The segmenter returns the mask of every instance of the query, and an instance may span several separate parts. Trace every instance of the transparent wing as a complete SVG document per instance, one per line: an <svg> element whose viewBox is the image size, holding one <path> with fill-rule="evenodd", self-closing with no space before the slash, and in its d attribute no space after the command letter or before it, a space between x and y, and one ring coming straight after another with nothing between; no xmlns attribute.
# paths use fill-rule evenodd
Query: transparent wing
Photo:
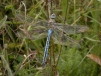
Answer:
<svg viewBox="0 0 101 76"><path fill-rule="evenodd" d="M22 22L19 26L19 30L16 35L20 38L23 39L24 38L36 40L41 39L47 37L48 28L45 26L49 25L45 22L47 21L35 20L34 19L30 17L26 17L25 19L24 14L18 13L16 15L17 20L21 22Z"/></svg>
<svg viewBox="0 0 101 76"><path fill-rule="evenodd" d="M34 19L35 18L27 16L25 17L24 13L25 15L25 13L17 11L16 11L15 15L16 19L17 20L23 23L27 23L27 24L31 23Z"/></svg>
<svg viewBox="0 0 101 76"><path fill-rule="evenodd" d="M86 26L80 25L71 25L73 26L69 25L65 25L60 23L54 23L54 27L63 32L67 34L72 34L85 32L89 30L90 29Z"/></svg>
<svg viewBox="0 0 101 76"><path fill-rule="evenodd" d="M62 33L58 31L58 32L55 31L54 33L53 31L52 38L53 39L55 44L58 44L68 46L73 46L80 47L80 46L79 42L70 37L65 34Z"/></svg>
<svg viewBox="0 0 101 76"><path fill-rule="evenodd" d="M22 39L25 38L29 39L36 40L44 38L48 37L47 36L47 31L43 31L42 29L40 30L41 29L31 30L27 30L21 29L18 33L17 31L17 36Z"/></svg>
<svg viewBox="0 0 101 76"><path fill-rule="evenodd" d="M36 40L41 39L47 37L48 29L47 30L46 25L42 24L42 25L38 22L40 21L35 21L37 22L33 22L28 25L25 26L21 25L20 25L19 29L21 30L17 32L17 36L20 38L24 38L24 37L28 39L31 39ZM24 29L24 27L25 27L25 28Z"/></svg>

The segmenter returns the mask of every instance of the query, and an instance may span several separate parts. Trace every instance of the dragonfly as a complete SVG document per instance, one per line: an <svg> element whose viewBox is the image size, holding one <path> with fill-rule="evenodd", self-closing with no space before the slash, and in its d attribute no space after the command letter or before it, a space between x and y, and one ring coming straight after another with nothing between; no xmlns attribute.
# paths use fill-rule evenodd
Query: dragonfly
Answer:
<svg viewBox="0 0 101 76"><path fill-rule="evenodd" d="M50 44L48 43L50 43L50 39L52 32L53 32L51 28L48 30L48 36L46 42L46 44L44 52L43 60L42 65L44 66L46 62L46 60L48 53L48 49ZM56 16L55 14L52 14L50 17L49 23L54 25L55 20ZM48 26L49 26L49 25L48 24ZM52 26L52 25L51 24L51 26Z"/></svg>
<svg viewBox="0 0 101 76"><path fill-rule="evenodd" d="M50 43L50 38L51 36L55 44L58 44L66 46L71 46L75 45L78 46L76 45L80 46L79 45L78 41L77 41L69 36L70 35L77 33L82 33L87 31L88 30L90 29L86 26L80 25L68 25L60 23L56 23L55 21L56 15L54 14L53 13L50 17L49 21L41 20L35 20L29 23L26 23L28 24L24 26L22 25L19 26L20 30L21 31L18 31L17 35L18 37L23 39L24 37L28 39L35 40L42 39L47 37L46 44L44 52L43 60L42 65L45 65L48 53L48 51Z"/></svg>

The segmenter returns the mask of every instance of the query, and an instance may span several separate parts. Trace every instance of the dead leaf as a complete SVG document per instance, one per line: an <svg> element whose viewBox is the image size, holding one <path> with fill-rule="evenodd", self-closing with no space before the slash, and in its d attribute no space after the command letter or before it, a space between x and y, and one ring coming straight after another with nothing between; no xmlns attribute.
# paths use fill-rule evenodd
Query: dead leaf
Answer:
<svg viewBox="0 0 101 76"><path fill-rule="evenodd" d="M94 61L101 66L101 58L100 58L96 55L92 54L88 54L87 57L88 57Z"/></svg>

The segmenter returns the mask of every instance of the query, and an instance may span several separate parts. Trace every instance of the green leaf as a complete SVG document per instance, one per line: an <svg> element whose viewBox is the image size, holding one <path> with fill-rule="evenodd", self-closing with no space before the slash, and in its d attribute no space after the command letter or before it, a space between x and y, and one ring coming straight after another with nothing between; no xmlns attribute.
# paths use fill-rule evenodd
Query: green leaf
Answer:
<svg viewBox="0 0 101 76"><path fill-rule="evenodd" d="M5 55L0 55L0 57L3 62L3 66L7 72L8 74L8 76L13 76L11 69L9 66L9 65L4 56Z"/></svg>
<svg viewBox="0 0 101 76"><path fill-rule="evenodd" d="M7 16L5 16L0 22L0 30L3 26L4 28L4 25L7 19Z"/></svg>

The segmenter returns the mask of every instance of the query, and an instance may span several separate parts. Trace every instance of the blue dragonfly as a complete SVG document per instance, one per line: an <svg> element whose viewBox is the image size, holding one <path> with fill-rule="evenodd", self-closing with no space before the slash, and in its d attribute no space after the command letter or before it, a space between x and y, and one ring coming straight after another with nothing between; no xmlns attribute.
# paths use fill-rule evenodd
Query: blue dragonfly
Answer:
<svg viewBox="0 0 101 76"><path fill-rule="evenodd" d="M78 45L79 47L79 45L78 41L77 41L67 35L71 35L77 33L81 33L87 31L89 28L87 26L79 25L74 25L70 26L72 25L67 25L60 23L55 23L55 16L56 18L55 14L53 14L50 16L50 20L48 21L43 20L39 20L35 21L37 20L32 21L29 23L27 22L30 21L31 20L25 20L27 21L26 25L25 26L21 25L20 25L19 29L21 30L17 33L17 36L20 38L24 38L24 37L28 39L35 40L41 39L44 38L48 37L47 38L46 45L45 47L43 59L42 65L45 65L48 53L49 46L50 40L50 38L51 36L55 44L58 44L68 46L74 46L72 45L76 46ZM21 21L21 16L20 19Z"/></svg>
<svg viewBox="0 0 101 76"><path fill-rule="evenodd" d="M51 35L53 31L51 28L48 30L48 35L45 48L44 53L42 65L44 66L46 62L46 60L48 53L49 44ZM55 19L56 18L55 14L52 14L50 17L49 23L54 25ZM49 25L48 24L48 26L49 26ZM52 26L52 25L51 24L51 26Z"/></svg>

